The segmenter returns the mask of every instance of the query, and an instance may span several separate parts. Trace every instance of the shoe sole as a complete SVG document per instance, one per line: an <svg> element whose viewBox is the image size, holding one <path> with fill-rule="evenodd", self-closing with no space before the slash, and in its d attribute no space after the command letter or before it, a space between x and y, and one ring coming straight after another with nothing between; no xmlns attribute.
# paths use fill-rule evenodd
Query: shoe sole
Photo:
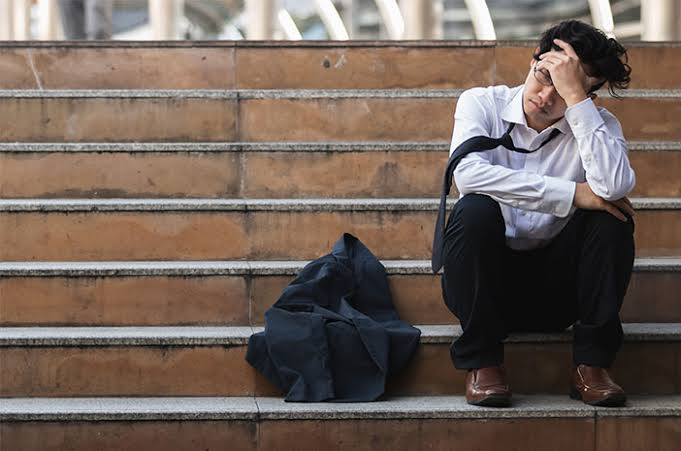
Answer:
<svg viewBox="0 0 681 451"><path fill-rule="evenodd" d="M584 401L579 391L575 387L571 387L570 393L569 395L571 399L579 400L587 404L592 406L607 407L621 407L625 405L626 401L626 395L622 394L615 394L599 400L593 401Z"/></svg>
<svg viewBox="0 0 681 451"><path fill-rule="evenodd" d="M511 399L509 396L497 395L493 395L482 399L478 401L471 401L467 400L468 404L484 407L510 407L511 403Z"/></svg>

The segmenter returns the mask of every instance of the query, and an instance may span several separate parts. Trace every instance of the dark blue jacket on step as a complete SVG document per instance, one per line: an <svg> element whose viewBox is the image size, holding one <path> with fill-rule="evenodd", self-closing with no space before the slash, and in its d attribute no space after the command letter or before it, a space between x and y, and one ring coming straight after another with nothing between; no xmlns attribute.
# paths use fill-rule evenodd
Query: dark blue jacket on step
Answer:
<svg viewBox="0 0 681 451"><path fill-rule="evenodd" d="M354 402L375 400L384 393L386 378L404 367L418 346L421 331L400 320L394 308L384 267L376 257L355 237L345 233L334 246L332 252L308 264L285 290L277 301L265 314L265 330L250 337L246 360L269 380L286 393L286 401L325 401Z"/></svg>

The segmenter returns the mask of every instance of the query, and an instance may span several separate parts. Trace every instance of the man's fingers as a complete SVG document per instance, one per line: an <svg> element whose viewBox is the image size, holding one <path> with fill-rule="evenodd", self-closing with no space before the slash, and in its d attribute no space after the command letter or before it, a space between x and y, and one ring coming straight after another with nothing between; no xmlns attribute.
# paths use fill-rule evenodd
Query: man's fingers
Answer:
<svg viewBox="0 0 681 451"><path fill-rule="evenodd" d="M550 51L545 53L544 53L539 56L540 59L544 59L552 57L558 58L561 60L567 61L571 58L568 55L562 52L554 51Z"/></svg>
<svg viewBox="0 0 681 451"><path fill-rule="evenodd" d="M562 61L560 59L548 57L549 58L543 58L541 62L545 64L549 63L552 64L560 64Z"/></svg>
<svg viewBox="0 0 681 451"><path fill-rule="evenodd" d="M611 214L620 220L624 222L628 221L627 220L626 216L613 204L609 202L606 201L604 208L605 211Z"/></svg>
<svg viewBox="0 0 681 451"><path fill-rule="evenodd" d="M635 214L634 208L631 204L628 199L624 198L614 202L615 206L619 208L625 212L626 213L633 217Z"/></svg>
<svg viewBox="0 0 681 451"><path fill-rule="evenodd" d="M567 62L569 59L568 57L564 55L559 55L565 58L562 58L555 54L543 54L543 59L542 57L541 62L551 62L555 64L558 64L563 62Z"/></svg>
<svg viewBox="0 0 681 451"><path fill-rule="evenodd" d="M556 38L552 41L557 45L562 49L563 49L568 56L579 59L578 56L574 50L574 48L568 43L562 40Z"/></svg>
<svg viewBox="0 0 681 451"><path fill-rule="evenodd" d="M623 198L618 201L623 202L633 209L633 206L630 200L626 197Z"/></svg>

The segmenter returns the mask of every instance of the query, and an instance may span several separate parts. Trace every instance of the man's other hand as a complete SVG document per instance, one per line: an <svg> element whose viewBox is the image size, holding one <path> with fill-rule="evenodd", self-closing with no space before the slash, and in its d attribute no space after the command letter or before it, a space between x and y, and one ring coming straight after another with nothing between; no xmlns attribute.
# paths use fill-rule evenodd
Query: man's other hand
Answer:
<svg viewBox="0 0 681 451"><path fill-rule="evenodd" d="M624 197L615 201L608 201L596 195L591 189L588 183L577 183L573 203L578 208L592 210L600 210L608 212L622 221L626 222L627 219L623 211L633 217L635 213L632 205L628 198Z"/></svg>

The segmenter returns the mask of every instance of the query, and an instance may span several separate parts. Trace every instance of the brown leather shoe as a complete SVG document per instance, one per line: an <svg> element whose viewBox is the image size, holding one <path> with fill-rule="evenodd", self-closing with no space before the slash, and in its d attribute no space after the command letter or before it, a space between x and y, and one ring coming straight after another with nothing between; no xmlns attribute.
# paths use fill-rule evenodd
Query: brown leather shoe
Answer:
<svg viewBox="0 0 681 451"><path fill-rule="evenodd" d="M611 379L606 369L582 364L572 369L572 378L570 398L582 400L584 403L595 406L619 407L624 405L626 401L626 396L622 388Z"/></svg>
<svg viewBox="0 0 681 451"><path fill-rule="evenodd" d="M466 399L469 404L480 406L495 407L505 407L510 406L511 400L511 392L509 386L506 381L504 366L489 367L469 370L466 377Z"/></svg>

